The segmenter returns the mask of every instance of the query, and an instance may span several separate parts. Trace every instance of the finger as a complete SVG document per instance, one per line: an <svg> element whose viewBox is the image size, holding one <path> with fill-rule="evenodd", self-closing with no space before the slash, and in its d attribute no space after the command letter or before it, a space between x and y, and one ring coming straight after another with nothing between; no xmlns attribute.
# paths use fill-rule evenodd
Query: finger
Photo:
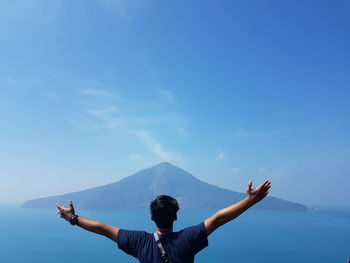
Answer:
<svg viewBox="0 0 350 263"><path fill-rule="evenodd" d="M74 208L73 203L71 200L69 203L70 209L71 207L71 211L74 215L75 213L75 209Z"/></svg>
<svg viewBox="0 0 350 263"><path fill-rule="evenodd" d="M271 186L271 182L267 180L262 183L262 187L265 188L269 187L270 184Z"/></svg>
<svg viewBox="0 0 350 263"><path fill-rule="evenodd" d="M268 180L266 184L264 184L264 188L270 188L271 186L271 182L269 181Z"/></svg>
<svg viewBox="0 0 350 263"><path fill-rule="evenodd" d="M60 209L60 211L64 209L65 208L60 205L58 204L60 203L56 203L56 206L59 211Z"/></svg>
<svg viewBox="0 0 350 263"><path fill-rule="evenodd" d="M263 184L262 187L263 189L267 189L272 185L268 182L267 182Z"/></svg>
<svg viewBox="0 0 350 263"><path fill-rule="evenodd" d="M271 183L269 183L266 187L266 188L268 191L271 187Z"/></svg>
<svg viewBox="0 0 350 263"><path fill-rule="evenodd" d="M270 186L269 181L266 181L264 182L260 185L255 190L260 193L263 194L267 191L269 190Z"/></svg>
<svg viewBox="0 0 350 263"><path fill-rule="evenodd" d="M249 193L252 191L252 182L253 181L249 180L247 190Z"/></svg>
<svg viewBox="0 0 350 263"><path fill-rule="evenodd" d="M257 191L260 191L265 185L267 181L264 181L264 182L259 185L259 186L255 188Z"/></svg>

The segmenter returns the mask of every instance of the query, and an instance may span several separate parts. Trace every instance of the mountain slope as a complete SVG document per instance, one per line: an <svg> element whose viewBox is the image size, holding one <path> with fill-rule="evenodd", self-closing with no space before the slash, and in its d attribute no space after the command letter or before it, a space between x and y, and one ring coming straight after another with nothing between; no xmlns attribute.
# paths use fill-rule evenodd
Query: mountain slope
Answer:
<svg viewBox="0 0 350 263"><path fill-rule="evenodd" d="M166 194L174 197L179 201L181 208L222 208L232 204L244 198L245 194L218 187L201 181L186 171L169 163L161 163L152 167L140 171L117 182L106 185L68 194L30 200L24 203L21 207L28 208L52 208L56 202L66 204L69 200L73 200L76 206L82 209L116 209L139 208L148 207L151 200L161 194ZM306 207L300 204L287 201L273 197L268 197L254 207L258 209L292 210L299 211L306 211Z"/></svg>

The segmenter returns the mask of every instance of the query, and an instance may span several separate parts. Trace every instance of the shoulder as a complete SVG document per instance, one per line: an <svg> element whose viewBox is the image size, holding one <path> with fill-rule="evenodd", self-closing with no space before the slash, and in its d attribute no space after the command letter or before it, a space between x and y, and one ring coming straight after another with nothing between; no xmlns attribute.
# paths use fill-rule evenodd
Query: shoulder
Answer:
<svg viewBox="0 0 350 263"><path fill-rule="evenodd" d="M180 235L182 239L186 239L190 241L188 242L196 242L200 241L207 242L207 235L205 227L204 222L202 222L200 223L186 228L180 231L179 234Z"/></svg>
<svg viewBox="0 0 350 263"><path fill-rule="evenodd" d="M129 240L133 240L141 238L147 238L152 235L144 231L132 230L123 229L119 229L118 238L118 242L123 242Z"/></svg>
<svg viewBox="0 0 350 263"><path fill-rule="evenodd" d="M137 243L142 239L146 239L150 237L152 235L144 231L133 230L121 229L123 228L119 229L118 238L118 243L119 245L127 243Z"/></svg>
<svg viewBox="0 0 350 263"><path fill-rule="evenodd" d="M204 222L199 223L199 224L188 227L184 229L179 232L180 238L187 247L195 254L207 246L208 246L208 242L207 235L205 227Z"/></svg>
<svg viewBox="0 0 350 263"><path fill-rule="evenodd" d="M150 234L144 231L128 230L124 229L120 229L119 228L118 239L117 243L119 248L123 250L123 251L136 257L136 256L138 252L137 251L148 243L149 243L151 238L152 238L152 234Z"/></svg>
<svg viewBox="0 0 350 263"><path fill-rule="evenodd" d="M206 236L206 231L204 222L200 222L202 223L185 228L179 232L182 234L200 234L204 235L205 234Z"/></svg>

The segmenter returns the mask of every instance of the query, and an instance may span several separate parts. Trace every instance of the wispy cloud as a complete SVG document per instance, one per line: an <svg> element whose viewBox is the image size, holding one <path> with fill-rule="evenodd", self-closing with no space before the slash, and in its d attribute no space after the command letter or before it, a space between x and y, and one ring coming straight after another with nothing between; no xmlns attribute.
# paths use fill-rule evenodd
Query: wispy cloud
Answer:
<svg viewBox="0 0 350 263"><path fill-rule="evenodd" d="M172 154L165 150L163 146L157 141L153 138L149 132L144 130L138 130L140 131L135 131L135 133L137 136L144 144L151 153L152 151L152 153L163 161L171 161L173 158Z"/></svg>
<svg viewBox="0 0 350 263"><path fill-rule="evenodd" d="M219 159L224 159L225 157L225 155L221 149L219 149L217 150L216 159L221 160Z"/></svg>
<svg viewBox="0 0 350 263"><path fill-rule="evenodd" d="M46 84L45 83L41 78L18 78L7 77L3 78L0 78L0 80L3 84L4 85L19 87L27 88L42 87Z"/></svg>
<svg viewBox="0 0 350 263"><path fill-rule="evenodd" d="M268 171L268 167L260 167L259 169L258 167L258 172L261 173L266 173Z"/></svg>
<svg viewBox="0 0 350 263"><path fill-rule="evenodd" d="M147 59L145 61L145 68L150 78L155 84L155 92L156 92L158 96L160 96L162 101L164 101L168 103L175 103L176 101L176 97L174 91L170 89L163 86L162 83L161 79L157 71Z"/></svg>
<svg viewBox="0 0 350 263"><path fill-rule="evenodd" d="M118 115L120 112L118 108L114 107L107 107L109 108L105 108L90 110L85 111L90 115L98 120L100 125L100 129L109 129L118 127L119 128L125 129L128 125L128 120Z"/></svg>
<svg viewBox="0 0 350 263"><path fill-rule="evenodd" d="M261 131L254 131L256 132L248 131L239 131L235 133L235 136L242 137L259 137L268 136L279 135L284 133L288 131L288 129L282 129L280 130Z"/></svg>
<svg viewBox="0 0 350 263"><path fill-rule="evenodd" d="M60 98L60 97L57 93L51 92L47 92L45 93L44 93L47 98L54 100L59 100Z"/></svg>
<svg viewBox="0 0 350 263"><path fill-rule="evenodd" d="M140 158L141 156L138 154L128 154L127 157L131 159L134 159L135 160Z"/></svg>
<svg viewBox="0 0 350 263"><path fill-rule="evenodd" d="M166 103L161 103L156 105L155 109L149 109L150 101L145 100L139 101L134 101L116 93L116 91L104 83L97 80L75 76L70 76L67 87L72 87L71 90L75 91L78 96L75 101L80 105L80 112L78 112L68 120L74 127L83 130L95 130L100 133L106 130L111 130L114 134L118 134L119 138L123 138L134 141L138 140L145 150L153 156L162 161L178 161L182 158L175 153L167 150L167 147L156 138L153 131L159 128L174 133L171 135L185 136L189 135L184 126L188 120L174 109L175 105L169 106L169 102L174 102L176 98L172 90L163 88L159 85L155 85L153 91L156 98ZM137 156L139 159L146 158L141 152ZM127 158L135 159L137 155L131 155Z"/></svg>
<svg viewBox="0 0 350 263"><path fill-rule="evenodd" d="M119 111L118 109L114 107L110 107L110 108L99 109L91 110L87 110L87 114L88 113L96 117L100 118L104 118L112 115L113 114L119 113Z"/></svg>
<svg viewBox="0 0 350 263"><path fill-rule="evenodd" d="M112 95L108 92L104 90L98 89L82 89L81 92L84 95L93 96L104 97Z"/></svg>
<svg viewBox="0 0 350 263"><path fill-rule="evenodd" d="M163 100L167 101L165 102L175 103L176 101L175 95L173 91L172 90L161 87L157 87L156 89L158 93L159 93Z"/></svg>
<svg viewBox="0 0 350 263"><path fill-rule="evenodd" d="M107 128L120 127L122 126L127 127L130 129L144 129L144 127L169 126L169 128L173 126L174 132L175 133L182 136L189 136L189 134L182 125L187 121L183 116L178 114L174 112L168 112L162 113L158 115L141 115L139 116L123 113L118 108L114 106L104 108L84 110L92 117L98 119L101 125L101 128Z"/></svg>
<svg viewBox="0 0 350 263"><path fill-rule="evenodd" d="M166 150L164 146L152 135L150 131L144 130L134 129L128 125L130 120L114 117L113 114L120 112L115 108L109 108L105 109L97 110L92 110L86 111L90 114L95 117L103 123L84 121L84 122L73 119L68 119L68 122L72 124L75 127L82 130L111 129L118 128L118 131L125 136L137 138L149 153L153 154L155 157L161 161L168 161L173 162L181 159L179 156ZM142 155L130 154L127 156L132 159L138 159L142 157Z"/></svg>
<svg viewBox="0 0 350 263"><path fill-rule="evenodd" d="M235 173L236 173L240 172L240 168L234 167L236 168L232 168L232 172Z"/></svg>
<svg viewBox="0 0 350 263"><path fill-rule="evenodd" d="M184 137L190 136L189 132L184 128L182 127L178 127L177 129L178 133L182 136L186 136Z"/></svg>
<svg viewBox="0 0 350 263"><path fill-rule="evenodd" d="M79 130L85 130L83 131L92 130L96 130L100 128L100 126L95 123L94 123L90 121L85 121L77 120L72 118L68 118L67 121L74 127Z"/></svg>

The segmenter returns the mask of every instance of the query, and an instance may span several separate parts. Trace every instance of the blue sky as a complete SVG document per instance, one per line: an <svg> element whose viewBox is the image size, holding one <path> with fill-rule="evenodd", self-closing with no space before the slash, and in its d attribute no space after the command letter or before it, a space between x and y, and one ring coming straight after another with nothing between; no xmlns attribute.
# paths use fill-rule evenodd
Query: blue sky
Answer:
<svg viewBox="0 0 350 263"><path fill-rule="evenodd" d="M350 127L349 123L350 67L350 3L346 1L169 1L134 0L56 1L30 0L24 1L1 1L0 6L0 119L0 178L0 203L20 203L28 199L79 190L116 181L137 171L163 161L168 161L189 171L201 180L241 192L245 190L246 182L250 179L257 183L269 178L273 183L272 195L310 205L349 205L348 186L350 182Z"/></svg>

